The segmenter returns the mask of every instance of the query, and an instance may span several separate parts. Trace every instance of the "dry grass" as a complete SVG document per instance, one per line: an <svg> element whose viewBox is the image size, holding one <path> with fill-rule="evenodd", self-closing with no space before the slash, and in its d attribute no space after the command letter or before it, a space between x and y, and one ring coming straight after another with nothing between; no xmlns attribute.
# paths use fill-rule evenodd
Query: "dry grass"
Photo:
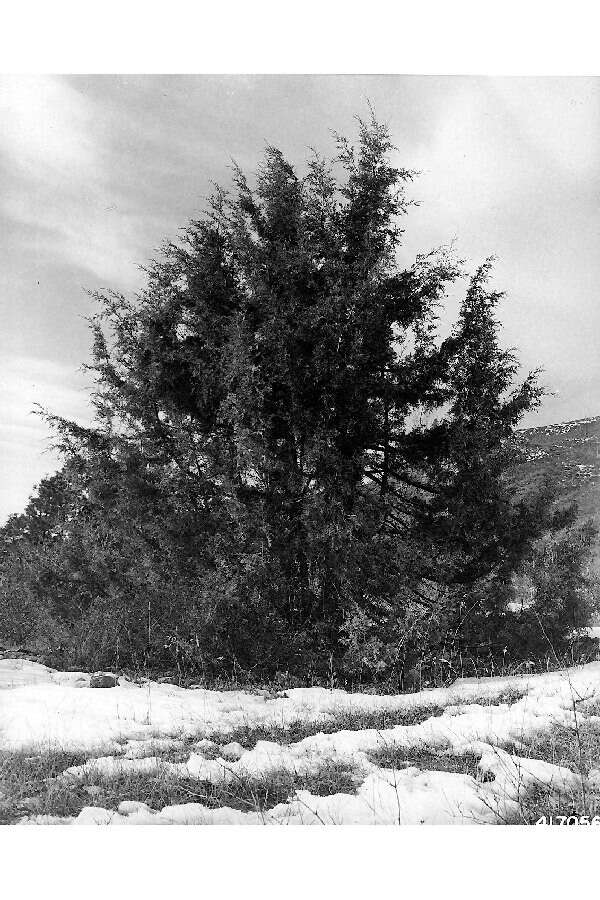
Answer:
<svg viewBox="0 0 600 900"><path fill-rule="evenodd" d="M509 705L517 702L527 695L528 691L527 687L510 686L495 694L476 694L457 700L456 705L469 705L496 706L504 704Z"/></svg>
<svg viewBox="0 0 600 900"><path fill-rule="evenodd" d="M116 809L122 800L142 801L152 808L158 810L170 805L184 803L199 803L210 808L227 807L243 811L264 811L289 800L297 790L306 789L317 795L334 794L340 792L354 794L360 782L352 768L340 763L327 762L311 774L301 774L285 769L274 770L263 776L238 773L230 783L214 783L193 778L188 776L180 777L164 770L150 776L146 774L126 774L109 778L90 774L82 783L82 788L96 787L94 804L109 809Z"/></svg>
<svg viewBox="0 0 600 900"><path fill-rule="evenodd" d="M41 750L34 754L30 751L12 753L0 752L0 824L9 824L26 815L38 814L71 815L81 808L80 801L85 795L80 796L78 791L59 781L52 781L69 766L83 764L89 759L89 755L47 750Z"/></svg>
<svg viewBox="0 0 600 900"><path fill-rule="evenodd" d="M399 770L415 766L423 771L443 771L469 775L481 781L488 780L485 774L478 769L478 757L473 754L456 755L441 752L436 753L425 748L406 748L396 744L390 743L368 753L369 759L378 766L395 770Z"/></svg>
<svg viewBox="0 0 600 900"><path fill-rule="evenodd" d="M569 769L579 777L579 786L567 789L558 785L535 784L525 791L519 799L519 811L508 824L532 824L542 816L561 816L586 815L591 818L600 815L600 789L587 781L591 770L600 768L600 723L578 718L573 727L557 724L550 729L529 739L525 744L508 745L503 748L519 757L540 760Z"/></svg>
<svg viewBox="0 0 600 900"><path fill-rule="evenodd" d="M242 725L229 732L203 735L219 744L223 744L233 741L240 743L245 749L252 749L258 741L270 741L285 745L289 745L320 733L330 734L345 730L355 731L368 729L383 730L400 726L419 724L434 716L441 716L445 708L437 704L415 706L401 710L383 710L379 711L349 710L338 711L321 720L294 720L287 723L279 723L275 722L258 725Z"/></svg>
<svg viewBox="0 0 600 900"><path fill-rule="evenodd" d="M185 803L200 803L210 808L229 807L237 810L262 812L290 799L297 790L306 789L317 796L339 793L354 794L361 780L353 766L332 761L325 762L314 772L305 774L283 769L259 776L240 773L228 784L215 784L190 777L173 774L166 765L151 774L140 773L105 776L91 765L81 778L58 778L68 766L84 763L87 758L81 755L50 752L34 758L18 754L2 754L0 788L4 796L0 802L0 824L11 824L28 815L76 816L85 806L97 806L115 811L122 800L140 801L157 810L170 805Z"/></svg>

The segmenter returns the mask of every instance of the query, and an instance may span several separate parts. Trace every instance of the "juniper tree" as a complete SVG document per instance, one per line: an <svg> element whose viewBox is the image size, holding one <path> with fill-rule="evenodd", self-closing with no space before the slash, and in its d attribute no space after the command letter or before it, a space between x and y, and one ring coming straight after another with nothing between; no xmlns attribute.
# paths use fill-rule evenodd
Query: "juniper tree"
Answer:
<svg viewBox="0 0 600 900"><path fill-rule="evenodd" d="M163 647L181 644L217 669L217 660L271 672L282 667L319 670L342 654L349 621L361 614L400 645L409 610L421 609L441 624L450 598L488 579L509 579L538 535L551 524L547 499L514 502L505 476L513 461L511 436L522 415L540 400L535 373L516 386L516 357L499 346L495 309L499 296L487 289L488 262L471 279L456 327L444 340L438 334L438 313L448 287L464 274L445 250L423 255L407 268L399 261L412 172L393 165L394 151L386 128L373 120L361 124L357 148L337 137L337 155L331 163L313 154L302 177L275 147L268 147L253 184L236 166L231 191L217 190L206 211L147 268L147 287L132 300L114 292L98 297L102 309L92 321L95 425L86 429L52 415L76 494L86 501L61 534L68 545L78 527L85 533L85 553L105 575L95 581L88 606L100 611L94 626L118 604L122 642L140 648L153 632ZM138 623L147 593L154 598L144 637Z"/></svg>

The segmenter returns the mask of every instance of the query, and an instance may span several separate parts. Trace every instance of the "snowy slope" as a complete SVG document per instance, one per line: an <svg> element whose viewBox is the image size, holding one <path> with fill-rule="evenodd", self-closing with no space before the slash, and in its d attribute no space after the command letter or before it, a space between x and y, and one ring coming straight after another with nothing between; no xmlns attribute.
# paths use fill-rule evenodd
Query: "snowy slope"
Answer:
<svg viewBox="0 0 600 900"><path fill-rule="evenodd" d="M559 500L564 504L577 502L580 522L591 518L600 526L600 416L517 431L519 442L525 453L525 459L517 474L517 484L526 489L547 479L558 489ZM594 568L600 572L600 543L593 554Z"/></svg>
<svg viewBox="0 0 600 900"><path fill-rule="evenodd" d="M513 757L500 746L517 743L558 724L573 725L575 715L585 716L586 707L600 700L600 662L578 668L540 675L461 681L449 688L396 696L378 696L315 688L289 690L279 695L183 688L150 682L140 685L121 679L118 688L91 690L87 673L61 673L25 660L0 660L0 751L81 750L95 757L84 765L69 767L60 777L73 783L90 773L105 777L127 773L168 771L171 775L215 783L233 783L244 774L267 775L282 769L297 773L314 771L325 762L350 762L360 771L358 793L317 796L304 791L266 811L243 812L228 808L210 809L193 802L153 811L143 803L124 801L117 812L90 806L73 818L29 817L27 824L239 824L461 824L501 822L516 807L518 793L535 783L576 787L579 777L569 770L540 760ZM457 756L474 752L485 779L453 771L425 771L411 765L396 771L373 764L367 753L391 745ZM318 727L342 712L407 710L436 704L444 711L417 724L381 729L363 728L322 733ZM300 721L314 723L313 734L290 745L260 739L252 748L222 745L239 726L284 725ZM186 747L186 760L166 763L159 753L172 747ZM495 698L514 686L526 694L515 702L492 705ZM212 734L221 742L216 754L207 752Z"/></svg>

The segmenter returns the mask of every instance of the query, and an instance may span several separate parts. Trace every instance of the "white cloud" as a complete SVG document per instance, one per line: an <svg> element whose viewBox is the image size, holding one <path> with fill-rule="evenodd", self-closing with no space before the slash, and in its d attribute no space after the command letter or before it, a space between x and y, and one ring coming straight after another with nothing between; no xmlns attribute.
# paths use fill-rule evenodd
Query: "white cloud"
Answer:
<svg viewBox="0 0 600 900"><path fill-rule="evenodd" d="M99 154L91 137L92 111L88 102L60 79L48 76L6 76L0 82L0 108L3 124L0 141L3 149L11 158L13 165L40 181L50 176L58 177L66 184L70 179L83 180L99 162Z"/></svg>
<svg viewBox="0 0 600 900"><path fill-rule="evenodd" d="M137 216L122 208L111 181L111 151L109 130L91 101L58 77L8 77L0 78L0 156L4 171L4 185L0 208L5 217L36 230L31 235L31 248L52 258L86 269L102 280L125 287L138 286L139 276L135 263L141 223Z"/></svg>
<svg viewBox="0 0 600 900"><path fill-rule="evenodd" d="M47 424L42 418L32 413L36 402L51 411L85 424L91 420L91 411L85 391L86 377L69 367L53 362L25 357L4 359L0 365L0 395L2 399L0 410L0 468L6 474L0 486L0 523L11 513L21 511L31 493L32 486L46 474L55 470L60 462L58 456L51 448L51 434Z"/></svg>
<svg viewBox="0 0 600 900"><path fill-rule="evenodd" d="M563 177L585 178L598 175L598 135L600 131L600 97L597 80L580 78L547 78L543 79L493 79L490 83L491 90L505 105L508 112L513 116L535 155L560 170Z"/></svg>

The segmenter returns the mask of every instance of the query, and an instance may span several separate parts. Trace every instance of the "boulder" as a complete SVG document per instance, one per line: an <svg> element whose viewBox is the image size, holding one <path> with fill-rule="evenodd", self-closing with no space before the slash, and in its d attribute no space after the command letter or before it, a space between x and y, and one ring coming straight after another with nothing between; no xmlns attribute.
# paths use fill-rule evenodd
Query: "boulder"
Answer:
<svg viewBox="0 0 600 900"><path fill-rule="evenodd" d="M96 673L90 676L90 688L110 688L118 686L118 677L109 673Z"/></svg>

